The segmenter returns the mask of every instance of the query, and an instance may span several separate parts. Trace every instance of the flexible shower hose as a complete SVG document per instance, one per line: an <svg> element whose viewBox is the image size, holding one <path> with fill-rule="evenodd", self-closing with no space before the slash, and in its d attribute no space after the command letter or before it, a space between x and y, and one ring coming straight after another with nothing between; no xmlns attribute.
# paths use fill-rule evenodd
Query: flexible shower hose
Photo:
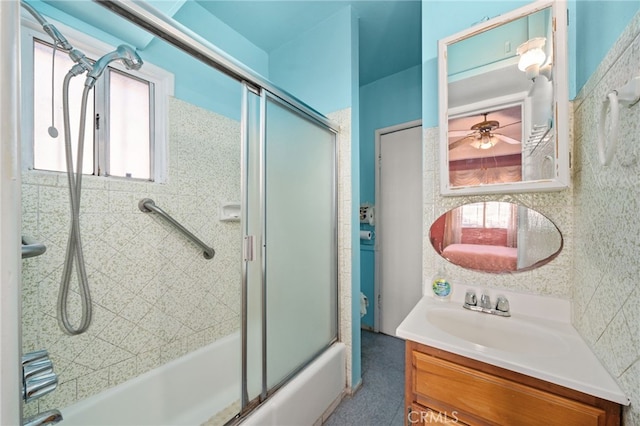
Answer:
<svg viewBox="0 0 640 426"><path fill-rule="evenodd" d="M92 315L92 305L89 286L84 259L80 230L80 206L82 173L87 101L90 87L85 86L82 96L81 111L78 139L78 147L76 171L74 175L69 114L69 86L71 78L78 74L72 69L65 77L63 85L63 107L65 150L70 200L71 220L70 229L63 272L59 290L57 308L58 323L65 333L72 335L77 335L86 331L91 323ZM67 303L70 292L71 278L74 260L75 260L82 310L82 314L79 326L75 329L69 320Z"/></svg>

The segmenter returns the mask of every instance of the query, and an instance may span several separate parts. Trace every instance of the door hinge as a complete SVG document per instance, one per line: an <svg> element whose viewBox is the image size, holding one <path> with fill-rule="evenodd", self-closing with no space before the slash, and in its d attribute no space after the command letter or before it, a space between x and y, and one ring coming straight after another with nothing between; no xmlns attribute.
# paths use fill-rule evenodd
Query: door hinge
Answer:
<svg viewBox="0 0 640 426"><path fill-rule="evenodd" d="M381 294L378 294L377 299L378 309L381 309L382 306L381 301Z"/></svg>
<svg viewBox="0 0 640 426"><path fill-rule="evenodd" d="M98 114L96 114L95 121L95 129L98 130L100 129L100 115Z"/></svg>
<svg viewBox="0 0 640 426"><path fill-rule="evenodd" d="M253 261L254 259L254 246L253 242L254 236L252 235L248 235L244 237L243 256L243 258L245 262Z"/></svg>

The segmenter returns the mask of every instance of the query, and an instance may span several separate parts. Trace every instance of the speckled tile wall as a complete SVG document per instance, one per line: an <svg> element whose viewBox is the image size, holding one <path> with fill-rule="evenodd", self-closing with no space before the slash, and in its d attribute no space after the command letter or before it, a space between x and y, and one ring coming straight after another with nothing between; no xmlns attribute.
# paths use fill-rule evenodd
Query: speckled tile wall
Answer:
<svg viewBox="0 0 640 426"><path fill-rule="evenodd" d="M240 123L172 98L169 113L169 170L167 183L138 182L88 176L83 179L81 221L86 260L93 300L94 320L88 332L79 336L68 337L59 329L56 319L56 302L68 230L68 192L65 174L27 171L23 175L23 232L45 243L47 251L44 255L23 261L23 324L22 335L24 352L47 348L61 380L55 392L25 406L25 417L44 410L63 407L127 380L218 339L239 329L240 293L241 230L238 222L219 222L219 209L223 202L238 202L240 198ZM148 196L202 240L216 249L214 260L206 260L198 248L154 215L140 212L137 201ZM75 292L70 298L72 318L79 318L79 298Z"/></svg>
<svg viewBox="0 0 640 426"><path fill-rule="evenodd" d="M351 158L351 108L329 113L328 118L338 124L341 130L337 138L338 174L338 259L339 330L340 340L346 345L346 366L347 388L351 388L352 384L352 338L351 333L353 321L352 314L352 267L351 263L352 253L351 218L352 212L351 203L352 199L351 184L351 169L352 165Z"/></svg>
<svg viewBox="0 0 640 426"><path fill-rule="evenodd" d="M620 106L618 150L609 166L601 166L597 153L597 128L602 102L610 90L620 87L634 76L640 75L640 12L634 18L574 101L575 115L574 228L574 279L572 290L574 324L607 369L631 399L631 406L624 410L624 425L640 425L640 179L640 103L630 108Z"/></svg>
<svg viewBox="0 0 640 426"><path fill-rule="evenodd" d="M570 298L571 288L573 241L572 190L568 189L558 192L452 197L444 197L440 195L439 188L438 148L439 140L438 128L429 128L423 130L423 198L424 202L423 219L423 284L428 286L437 270L444 270L453 285L459 284L474 285L484 288L503 288L511 290L565 298ZM503 274L490 274L468 270L449 263L437 254L430 243L429 230L434 220L447 211L463 204L489 200L513 202L536 210L550 219L559 229L563 236L564 246L559 256L543 267L531 271Z"/></svg>

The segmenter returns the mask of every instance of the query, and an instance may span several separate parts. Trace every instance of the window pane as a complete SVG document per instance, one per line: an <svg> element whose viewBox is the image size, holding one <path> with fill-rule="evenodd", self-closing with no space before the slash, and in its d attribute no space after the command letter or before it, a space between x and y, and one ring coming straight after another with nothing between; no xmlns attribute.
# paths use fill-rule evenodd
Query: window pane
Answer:
<svg viewBox="0 0 640 426"><path fill-rule="evenodd" d="M462 226L472 228L482 228L484 225L484 203L477 203L473 204L462 205Z"/></svg>
<svg viewBox="0 0 640 426"><path fill-rule="evenodd" d="M109 175L144 179L150 179L150 90L149 83L138 80L114 70L110 70L110 86L109 101L110 105L109 136Z"/></svg>
<svg viewBox="0 0 640 426"><path fill-rule="evenodd" d="M485 227L490 228L508 228L510 223L511 215L511 205L508 203L486 203L486 207Z"/></svg>
<svg viewBox="0 0 640 426"><path fill-rule="evenodd" d="M53 138L48 134L48 129L52 124L52 84L51 77L53 48L48 45L34 40L34 168L43 170L66 171L64 136L62 90L64 77L74 64L64 52L57 51L55 61L55 80L53 86L53 93L55 97L54 112L54 122L59 134L57 138ZM77 146L81 99L85 80L82 75L71 80L69 94L70 123L74 169L77 159ZM94 143L93 132L94 101L92 92L89 97L86 114L87 122L85 129L83 168L83 174L93 174L93 147Z"/></svg>

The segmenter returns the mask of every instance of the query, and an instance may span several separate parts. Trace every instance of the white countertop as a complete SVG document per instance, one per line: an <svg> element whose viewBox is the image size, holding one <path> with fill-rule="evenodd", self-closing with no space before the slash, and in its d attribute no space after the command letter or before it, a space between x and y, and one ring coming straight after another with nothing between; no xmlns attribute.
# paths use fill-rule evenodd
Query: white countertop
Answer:
<svg viewBox="0 0 640 426"><path fill-rule="evenodd" d="M493 302L499 293L509 297L512 317L506 318L497 317L490 321L505 321L498 323L503 330L516 332L524 328L541 332L544 336L554 340L545 339L548 347L550 341L559 342L547 351L536 349L545 345L537 346L535 351L519 350L503 350L492 347L482 345L446 332L431 322L427 317L429 310L456 315L452 318L465 318L466 314L474 322L486 321L481 316L496 316L467 310L462 307L466 287L457 287L449 300L443 301L427 295L422 298L399 326L396 331L397 336L423 344L547 381L588 394L625 405L630 404L629 400L570 323L570 306L568 301L546 297L505 292L489 291ZM501 339L501 333L492 333L490 340ZM527 344L536 345L534 332L531 341L527 339ZM475 288L479 301L481 289ZM489 328L485 333L491 333Z"/></svg>

